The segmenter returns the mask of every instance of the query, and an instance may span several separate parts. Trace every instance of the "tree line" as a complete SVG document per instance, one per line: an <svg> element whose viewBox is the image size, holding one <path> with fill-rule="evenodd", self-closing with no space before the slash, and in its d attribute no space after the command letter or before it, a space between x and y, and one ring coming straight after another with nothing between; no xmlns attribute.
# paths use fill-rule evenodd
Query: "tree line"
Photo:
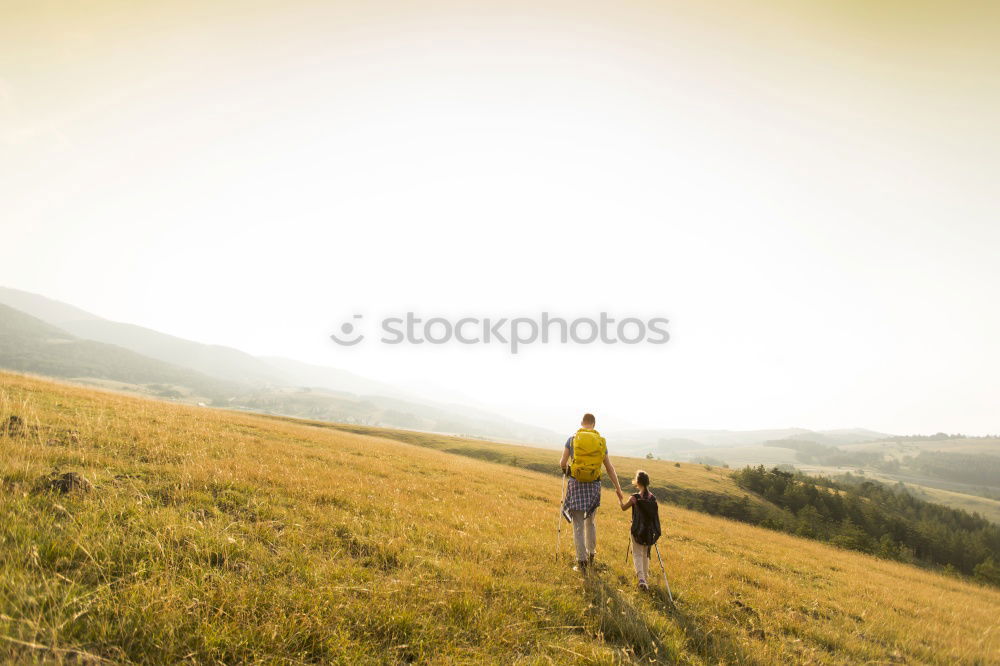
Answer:
<svg viewBox="0 0 1000 666"><path fill-rule="evenodd" d="M905 459L902 468L913 473L937 479L967 484L991 487L1000 487L1000 456L980 454L949 452L922 451L915 457Z"/></svg>
<svg viewBox="0 0 1000 666"><path fill-rule="evenodd" d="M736 471L733 476L740 487L758 495L779 510L755 506L748 501L727 505L724 515L765 527L827 542L842 547L904 562L939 568L972 576L981 581L1000 586L1000 527L978 515L921 500L913 496L900 484L891 486L847 474L836 479L795 474L775 468L765 469L763 465Z"/></svg>

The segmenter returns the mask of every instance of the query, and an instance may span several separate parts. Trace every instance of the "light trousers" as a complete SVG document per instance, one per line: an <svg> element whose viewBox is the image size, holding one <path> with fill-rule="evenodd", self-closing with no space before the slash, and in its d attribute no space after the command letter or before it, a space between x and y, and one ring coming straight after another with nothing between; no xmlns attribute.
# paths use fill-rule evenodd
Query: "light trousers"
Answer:
<svg viewBox="0 0 1000 666"><path fill-rule="evenodd" d="M585 511L573 510L569 512L572 520L573 530L577 561L588 561L588 555L592 555L596 553L596 538L595 511L584 517Z"/></svg>
<svg viewBox="0 0 1000 666"><path fill-rule="evenodd" d="M632 536L632 541L633 561L638 578L640 582L647 582L649 569L649 555L652 547L639 544Z"/></svg>

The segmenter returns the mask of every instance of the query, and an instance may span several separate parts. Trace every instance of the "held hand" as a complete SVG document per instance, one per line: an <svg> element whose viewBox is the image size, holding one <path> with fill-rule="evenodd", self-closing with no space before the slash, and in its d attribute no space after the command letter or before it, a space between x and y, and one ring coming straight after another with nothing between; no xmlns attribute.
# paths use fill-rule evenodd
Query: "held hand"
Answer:
<svg viewBox="0 0 1000 666"><path fill-rule="evenodd" d="M616 491L617 496L620 503L620 504L624 503L624 495L621 489L619 487Z"/></svg>

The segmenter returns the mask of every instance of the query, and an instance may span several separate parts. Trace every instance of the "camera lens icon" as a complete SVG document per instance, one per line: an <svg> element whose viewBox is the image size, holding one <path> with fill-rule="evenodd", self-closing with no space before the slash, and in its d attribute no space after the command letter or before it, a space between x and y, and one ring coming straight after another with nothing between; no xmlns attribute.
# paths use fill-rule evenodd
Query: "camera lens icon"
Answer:
<svg viewBox="0 0 1000 666"><path fill-rule="evenodd" d="M333 341L342 346L352 346L358 344L364 339L364 335L359 333L354 337L357 328L354 322L350 321L343 323L340 327L340 333L346 337L342 338L335 333L329 336ZM352 319L359 320L363 317L359 314L355 314Z"/></svg>

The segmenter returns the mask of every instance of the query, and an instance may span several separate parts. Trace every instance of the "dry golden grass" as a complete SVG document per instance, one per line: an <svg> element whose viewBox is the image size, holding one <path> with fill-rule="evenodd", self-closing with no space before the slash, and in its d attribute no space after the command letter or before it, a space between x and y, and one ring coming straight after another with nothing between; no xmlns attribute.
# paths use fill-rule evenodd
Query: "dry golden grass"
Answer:
<svg viewBox="0 0 1000 666"><path fill-rule="evenodd" d="M600 572L585 581L569 569L569 537L564 529L562 557L554 558L558 477L379 437L273 418L159 403L0 373L0 419L15 413L25 419L27 430L0 435L0 657L12 662L98 661L159 663L312 662L363 663L434 662L616 663L632 661L674 663L1000 663L1000 592L906 566L667 506L663 507L666 534L660 545L678 604L671 609L662 590L637 593L625 554L628 521L609 493L598 516ZM726 487L725 475L699 467L621 461L621 469L642 465L674 482ZM54 470L81 472L94 489L60 494L44 484ZM554 464L557 452L512 448Z"/></svg>
<svg viewBox="0 0 1000 666"><path fill-rule="evenodd" d="M497 462L548 473L558 473L559 448L545 449L520 445L472 439L465 437L377 427L304 420L278 416L265 416L278 421L308 424L320 428L379 437L426 447L492 462ZM655 486L660 488L716 492L741 497L748 493L735 483L729 469L702 464L615 456L613 441L608 448L623 484L627 483L638 469L645 469L655 481ZM764 501L752 498L756 503Z"/></svg>

